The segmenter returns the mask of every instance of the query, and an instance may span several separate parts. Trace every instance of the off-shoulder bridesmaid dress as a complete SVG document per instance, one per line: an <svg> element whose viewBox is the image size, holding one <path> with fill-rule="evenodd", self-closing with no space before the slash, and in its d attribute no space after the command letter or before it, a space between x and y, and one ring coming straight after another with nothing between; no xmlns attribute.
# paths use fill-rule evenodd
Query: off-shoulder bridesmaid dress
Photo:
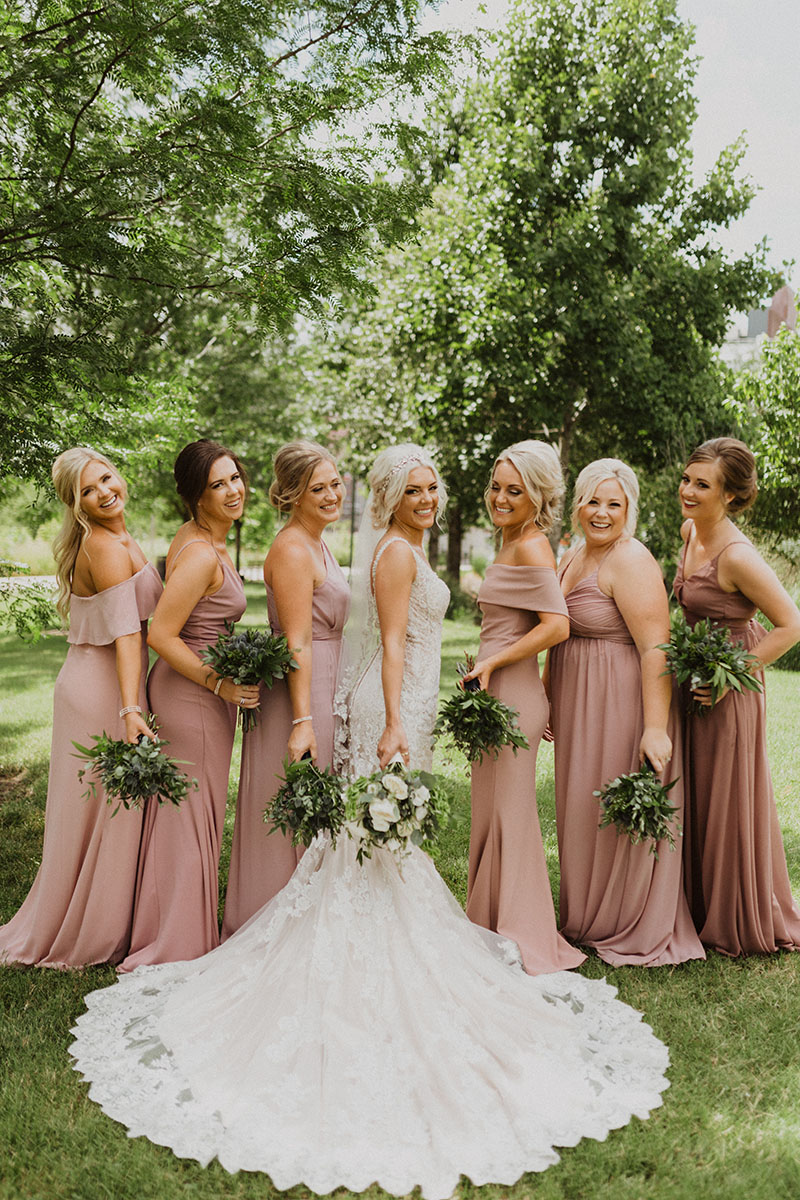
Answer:
<svg viewBox="0 0 800 1200"><path fill-rule="evenodd" d="M222 930L223 941L233 933L288 882L302 854L303 847L293 847L290 836L269 829L262 819L265 807L279 786L291 731L292 711L287 682L277 681L270 690L262 685L258 724L244 736L239 790ZM323 540L327 569L326 580L312 592L312 658L311 711L320 767L330 766L333 754L334 725L333 704L344 627L349 607L349 588L339 563ZM270 626L274 633L282 633L272 589L266 588Z"/></svg>
<svg viewBox="0 0 800 1200"><path fill-rule="evenodd" d="M576 584L566 597L570 621L570 638L550 651L551 722L555 738L555 788L560 867L560 931L573 942L592 946L603 960L613 965L666 965L706 957L693 925L683 889L683 865L680 835L676 836L677 848L671 851L666 840L659 845L657 859L646 842L634 845L613 827L599 828L601 810L595 792L622 774L639 771L639 745L643 730L641 657L615 601L599 589L596 570ZM684 792L680 711L675 700L667 729L673 745L673 757L663 776L663 781L678 780L668 793L679 825L683 823Z"/></svg>
<svg viewBox="0 0 800 1200"><path fill-rule="evenodd" d="M800 949L800 910L792 895L766 751L766 706L764 694L745 690L740 694L730 691L708 714L686 714L684 764L689 790L684 832L686 887L691 911L703 944L730 956L771 953L781 949ZM690 625L705 617L729 628L733 638L751 651L766 633L755 617L756 607L739 591L727 593L718 584L717 565L728 546L686 578L683 569L685 549L674 581L674 590Z"/></svg>
<svg viewBox="0 0 800 1200"><path fill-rule="evenodd" d="M119 968L127 972L141 965L198 958L219 944L218 905L218 869L236 717L236 707L174 670L165 660L157 658L148 681L150 708L159 716L161 737L169 742L168 754L183 763L182 769L198 780L199 790L191 791L179 807L150 802L145 813L130 952ZM226 625L239 620L247 607L241 580L230 564L219 558L224 580L216 593L200 598L179 635L197 654L215 641Z"/></svg>
<svg viewBox="0 0 800 1200"><path fill-rule="evenodd" d="M519 723L529 742L529 750L503 749L496 760L486 756L472 767L472 820L470 841L467 916L473 921L518 943L525 969L534 975L578 966L586 958L558 933L536 802L535 777L537 750L549 718L548 701L539 674L537 657L533 656L492 672L489 692L519 711ZM477 598L483 613L478 661L525 636L538 622L538 611L567 615L567 607L552 568L495 563L488 568Z"/></svg>
<svg viewBox="0 0 800 1200"><path fill-rule="evenodd" d="M140 631L142 663L139 704L146 708L145 685L147 666L146 624L163 589L156 569L148 563L127 580L89 597L70 596L69 651L55 683L52 742L42 861L31 889L17 914L0 930L0 961L56 967L77 967L92 963L117 962L126 954L130 938L134 891L142 825L142 812L120 808L116 813L98 784L95 796L83 797L89 778L79 783L77 774L82 765L75 757L74 741L86 746L103 731L116 738L125 737L124 722L118 716L121 701L116 666L115 639Z"/></svg>

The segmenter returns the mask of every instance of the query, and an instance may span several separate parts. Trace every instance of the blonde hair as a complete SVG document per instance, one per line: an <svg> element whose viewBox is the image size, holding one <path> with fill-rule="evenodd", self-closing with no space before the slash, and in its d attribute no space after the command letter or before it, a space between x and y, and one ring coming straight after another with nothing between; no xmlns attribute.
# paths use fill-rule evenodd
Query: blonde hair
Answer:
<svg viewBox="0 0 800 1200"><path fill-rule="evenodd" d="M603 458L588 464L579 474L576 480L571 512L571 522L573 530L577 533L581 532L578 516L578 510L591 500L598 486L607 480L613 479L619 484L627 500L627 508L623 532L623 536L632 537L635 533L638 517L639 484L634 471L624 462L615 458Z"/></svg>
<svg viewBox="0 0 800 1200"><path fill-rule="evenodd" d="M64 620L68 620L73 573L78 554L85 540L91 536L91 526L81 507L80 482L83 471L89 463L98 462L105 465L121 479L123 491L123 500L127 498L127 488L118 471L104 455L88 447L75 447L65 451L57 457L52 466L52 480L57 496L66 509L61 529L53 542L53 551L57 569L58 595L56 606Z"/></svg>
<svg viewBox="0 0 800 1200"><path fill-rule="evenodd" d="M269 501L283 515L290 513L293 504L302 496L308 485L315 468L322 462L329 461L336 469L336 463L331 453L315 442L308 440L298 440L281 446L273 459L273 469L274 477L269 490Z"/></svg>
<svg viewBox="0 0 800 1200"><path fill-rule="evenodd" d="M407 486L410 473L417 467L426 467L433 471L438 490L437 522L443 511L449 495L431 454L425 449L415 444L406 443L387 448L378 455L369 473L368 480L372 495L372 523L375 529L387 528Z"/></svg>
<svg viewBox="0 0 800 1200"><path fill-rule="evenodd" d="M485 504L491 518L491 480L499 463L507 462L517 470L521 478L525 491L535 508L535 514L526 525L531 524L538 530L546 534L551 530L560 514L565 490L558 451L550 444L532 438L511 445L500 453L493 464L489 483L484 494Z"/></svg>

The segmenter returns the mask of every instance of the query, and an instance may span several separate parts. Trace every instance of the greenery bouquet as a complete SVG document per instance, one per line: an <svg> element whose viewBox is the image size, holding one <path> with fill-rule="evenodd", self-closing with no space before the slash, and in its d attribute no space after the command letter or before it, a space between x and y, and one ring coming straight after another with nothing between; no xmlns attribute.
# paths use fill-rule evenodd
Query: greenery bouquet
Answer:
<svg viewBox="0 0 800 1200"><path fill-rule="evenodd" d="M219 675L233 679L236 684L255 685L262 683L269 687L297 666L293 651L289 647L285 635L274 635L266 630L249 628L237 633L232 624L226 624L226 631L220 634L216 642L205 649L201 656ZM257 724L257 715L254 709L241 709L242 731L246 733Z"/></svg>
<svg viewBox="0 0 800 1200"><path fill-rule="evenodd" d="M318 832L328 831L333 846L346 818L347 783L344 779L330 770L317 768L308 758L294 763L284 762L283 782L264 811L264 822L274 825L270 833L278 829L284 834L291 833L293 845L302 844L307 847Z"/></svg>
<svg viewBox="0 0 800 1200"><path fill-rule="evenodd" d="M599 798L603 811L600 828L615 824L618 834L625 833L633 845L649 839L649 851L658 859L657 845L665 839L673 851L676 845L672 826L680 835L682 827L673 821L677 809L669 802L668 793L675 784L677 779L664 786L647 760L645 766L638 772L620 775L601 789L592 793Z"/></svg>
<svg viewBox="0 0 800 1200"><path fill-rule="evenodd" d="M682 610L678 609L672 614L670 643L659 646L666 654L668 668L680 686L687 682L691 690L707 685L711 686L711 705L702 705L693 699L689 700L689 711L701 715L707 713L717 702L726 687L741 693L745 689L759 692L763 690L762 682L753 673L754 659L741 644L734 642L727 627L713 624L709 619L701 619L692 627L686 620Z"/></svg>
<svg viewBox="0 0 800 1200"><path fill-rule="evenodd" d="M198 782L178 769L177 762L166 755L163 748L170 743L156 740L158 725L154 714L149 714L145 720L153 732L153 738L140 737L137 744L110 738L105 731L101 735L93 737L94 746L86 748L73 740L77 752L74 756L90 764L78 771L78 779L81 783L88 772L92 772L84 798L95 797L97 782L103 787L108 804L117 801L112 817L122 805L126 809L144 807L144 802L151 796L156 798L160 804L168 802L177 806L183 801L190 790L198 788Z"/></svg>
<svg viewBox="0 0 800 1200"><path fill-rule="evenodd" d="M447 733L470 762L481 761L484 753L496 758L503 746L510 746L516 755L518 748L528 748L528 741L518 724L518 712L478 686L477 680L472 680L442 704L434 730L435 734ZM474 657L466 653L465 664L459 664L457 670L461 677L474 669Z"/></svg>
<svg viewBox="0 0 800 1200"><path fill-rule="evenodd" d="M392 761L386 768L357 780L350 786L348 799L349 833L358 840L357 857L359 863L371 856L375 846L391 850L400 861L411 845L421 845L434 839L437 833L448 822L449 806L436 777L426 772L406 769L400 761Z"/></svg>

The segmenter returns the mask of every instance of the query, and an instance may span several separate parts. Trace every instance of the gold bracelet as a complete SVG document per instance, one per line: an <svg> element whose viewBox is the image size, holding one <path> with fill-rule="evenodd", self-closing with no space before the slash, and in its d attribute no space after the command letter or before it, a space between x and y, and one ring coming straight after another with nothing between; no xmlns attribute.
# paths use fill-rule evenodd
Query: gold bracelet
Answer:
<svg viewBox="0 0 800 1200"><path fill-rule="evenodd" d="M225 677L219 676L216 684L213 690L213 695L218 696L223 682Z"/></svg>

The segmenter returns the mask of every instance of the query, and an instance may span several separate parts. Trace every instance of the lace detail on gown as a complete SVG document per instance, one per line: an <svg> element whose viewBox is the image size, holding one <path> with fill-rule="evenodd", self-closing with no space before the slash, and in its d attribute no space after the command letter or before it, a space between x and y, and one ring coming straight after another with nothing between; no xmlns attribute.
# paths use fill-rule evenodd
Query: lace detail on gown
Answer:
<svg viewBox="0 0 800 1200"><path fill-rule="evenodd" d="M226 1170L264 1170L280 1190L302 1184L323 1195L342 1185L357 1193L374 1182L400 1196L419 1185L426 1200L445 1200L465 1173L475 1184L512 1184L523 1172L543 1170L559 1159L554 1147L574 1145L584 1136L597 1138L660 1105L668 1052L634 1010L616 1000L613 987L566 973L531 977L500 963L460 909L425 854L416 850L403 864L402 877L391 854L379 850L359 868L353 843L342 837L334 851L321 836L311 845L287 887L223 946L195 962L141 968L110 988L92 993L76 1026L72 1052L77 1068L91 1083L89 1096L131 1131L205 1164L216 1156Z"/></svg>
<svg viewBox="0 0 800 1200"><path fill-rule="evenodd" d="M409 743L410 765L419 769L430 770L432 757L432 732L437 709L442 622L449 602L449 589L431 568L423 551L414 547L403 538L397 537L386 540L372 562L372 583L381 556L391 543L403 541L416 556L417 568L410 595L400 707L403 724ZM348 774L363 775L377 770L377 745L386 723L381 676L382 661L377 610L373 592L369 590L368 626L376 641L376 649L349 695L348 747L344 760Z"/></svg>

